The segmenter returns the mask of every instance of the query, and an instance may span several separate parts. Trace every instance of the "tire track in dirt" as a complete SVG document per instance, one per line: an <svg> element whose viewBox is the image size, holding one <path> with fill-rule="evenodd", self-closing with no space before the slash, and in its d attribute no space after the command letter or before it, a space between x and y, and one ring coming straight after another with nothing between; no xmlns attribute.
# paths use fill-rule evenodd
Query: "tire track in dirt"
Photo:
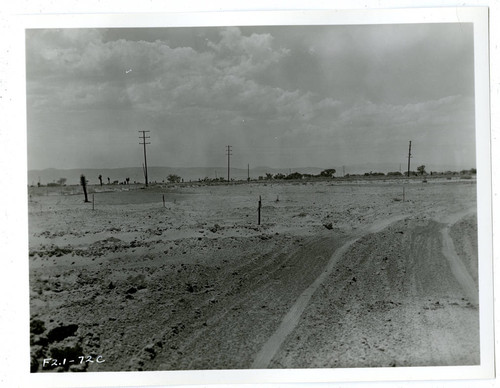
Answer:
<svg viewBox="0 0 500 388"><path fill-rule="evenodd" d="M446 257L442 254L443 240L440 232L450 220L460 223L452 224L451 233L461 260L468 259L459 243L474 229L466 227L474 221L461 218L470 213L461 211L436 217L408 215L404 220L390 225L384 230L381 223L371 230L382 229L379 233L367 234L350 247L339 260L334 270L313 296L292 333L288 336L269 363L268 368L420 366L437 365L473 365L479 361L479 338L477 308L470 303L461 285L454 275Z"/></svg>
<svg viewBox="0 0 500 388"><path fill-rule="evenodd" d="M451 227L465 217L473 213L476 209L469 209L463 212L458 213L449 219L446 226L440 230L442 241L442 253L446 258L453 274L462 287L467 297L472 304L477 305L479 304L478 294L478 290L472 277L456 251L454 243L450 235L450 231Z"/></svg>
<svg viewBox="0 0 500 388"><path fill-rule="evenodd" d="M320 235L302 240L298 249L295 243L284 243L279 250L262 255L243 263L236 263L225 268L216 283L224 286L216 296L218 302L211 304L208 299L214 296L199 297L190 307L194 310L201 310L202 314L191 322L194 326L187 326L172 339L170 329L162 328L155 337L162 343L171 346L175 340L175 352L163 346L155 347L156 358L148 361L148 369L192 369L247 368L251 364L253 356L260 346L278 325L283 314L312 280L318 276L333 251L343 243L343 238L326 231ZM217 361L202 356L211 352L224 355ZM230 273L245 274L244 280L239 282ZM203 308L209 304L209 309ZM139 353L136 358L141 358Z"/></svg>
<svg viewBox="0 0 500 388"><path fill-rule="evenodd" d="M383 220L372 225L364 230L357 233L356 237L348 241L334 252L324 270L304 292L300 295L284 317L279 327L267 341L254 358L251 368L256 369L262 369L268 367L271 361L287 337L296 327L303 312L307 306L312 296L332 271L339 260L346 252L350 247L365 235L378 232L384 229L393 223L405 218L402 214Z"/></svg>

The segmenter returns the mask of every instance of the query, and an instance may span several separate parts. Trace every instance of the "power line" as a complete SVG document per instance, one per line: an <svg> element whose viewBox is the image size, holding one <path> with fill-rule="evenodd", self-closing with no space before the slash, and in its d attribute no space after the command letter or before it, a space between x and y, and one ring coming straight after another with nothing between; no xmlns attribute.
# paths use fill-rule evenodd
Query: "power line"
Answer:
<svg viewBox="0 0 500 388"><path fill-rule="evenodd" d="M145 142L147 141L145 140L150 138L150 136L146 136L146 133L148 133L151 131L142 130L137 131L140 133L142 132L142 136L139 137L142 141L143 142L138 144L143 145L144 153L144 162L143 167L145 179L145 184L147 188L148 185L148 180L147 163L146 145L152 143L148 142Z"/></svg>

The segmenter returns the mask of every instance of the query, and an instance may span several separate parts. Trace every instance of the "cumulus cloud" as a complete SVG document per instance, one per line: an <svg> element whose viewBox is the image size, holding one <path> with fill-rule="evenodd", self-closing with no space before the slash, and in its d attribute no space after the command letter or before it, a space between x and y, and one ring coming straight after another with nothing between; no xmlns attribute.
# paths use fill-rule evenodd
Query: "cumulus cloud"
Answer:
<svg viewBox="0 0 500 388"><path fill-rule="evenodd" d="M32 108L57 109L79 109L91 107L107 107L110 103L116 108L121 102L127 110L131 104L137 109L149 112L171 110L190 106L232 109L251 114L270 114L275 112L287 115L297 111L305 116L311 109L307 94L274 88L254 82L252 76L279 61L288 52L283 49L273 49L271 34L254 34L244 37L237 27L221 30L219 42L208 42L209 51L199 52L190 47L171 47L164 41L149 42L120 40L104 42L98 32L87 33L80 37L74 33L63 32L61 36L53 31L31 32L33 39L28 39L30 45L28 62L29 74L51 81L45 84L45 99L39 92L34 99L28 88L28 102L32 102ZM55 36L59 37L54 41L50 40Z"/></svg>

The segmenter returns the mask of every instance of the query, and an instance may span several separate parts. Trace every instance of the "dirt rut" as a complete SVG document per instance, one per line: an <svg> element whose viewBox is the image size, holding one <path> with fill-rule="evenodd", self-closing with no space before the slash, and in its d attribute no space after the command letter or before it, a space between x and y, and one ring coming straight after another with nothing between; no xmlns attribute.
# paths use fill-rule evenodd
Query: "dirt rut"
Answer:
<svg viewBox="0 0 500 388"><path fill-rule="evenodd" d="M456 275L453 262L460 260L457 255L446 257L444 253L450 254L449 241L443 241L443 231L450 227L425 217L417 217L395 223L383 230L360 238L343 254L336 267L311 299L296 328L285 340L268 366L273 368L411 366L440 365L473 365L479 363L479 326L477 301L477 287L464 266L459 264L461 271L465 271L467 281ZM454 230L455 239L460 235L460 230ZM469 218L468 223L472 224L476 221Z"/></svg>

